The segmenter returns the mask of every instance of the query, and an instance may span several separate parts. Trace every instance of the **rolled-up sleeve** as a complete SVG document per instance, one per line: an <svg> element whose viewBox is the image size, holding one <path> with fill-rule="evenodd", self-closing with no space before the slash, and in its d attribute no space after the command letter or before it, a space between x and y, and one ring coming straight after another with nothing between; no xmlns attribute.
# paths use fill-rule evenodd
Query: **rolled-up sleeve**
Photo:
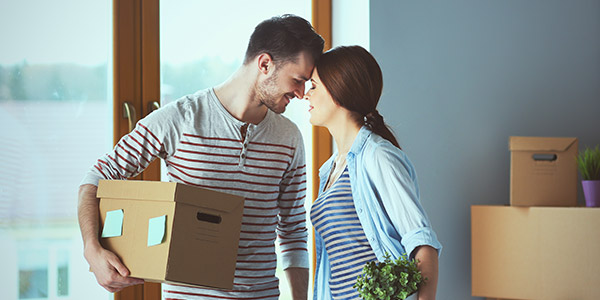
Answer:
<svg viewBox="0 0 600 300"><path fill-rule="evenodd" d="M442 247L420 202L417 178L413 165L402 151L388 144L379 144L373 154L373 162L368 168L381 203L393 226L401 237L401 242L407 254L412 255L414 249L423 245L428 245L436 249L440 255Z"/></svg>

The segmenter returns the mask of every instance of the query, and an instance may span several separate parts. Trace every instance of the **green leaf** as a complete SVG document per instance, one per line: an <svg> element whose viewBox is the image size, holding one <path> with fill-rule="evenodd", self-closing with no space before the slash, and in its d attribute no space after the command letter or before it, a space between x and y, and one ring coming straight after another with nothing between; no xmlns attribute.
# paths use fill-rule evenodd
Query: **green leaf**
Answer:
<svg viewBox="0 0 600 300"><path fill-rule="evenodd" d="M578 169L582 177L582 180L600 180L600 149L598 145L594 149L590 149L588 146L583 152L581 152L577 155L576 160Z"/></svg>
<svg viewBox="0 0 600 300"><path fill-rule="evenodd" d="M389 253L385 253L383 262L369 262L365 264L361 275L357 277L357 281L354 286L362 299L371 299L375 300L390 299L404 299L417 291L420 284L423 280L421 273L417 267L417 261L413 259L409 259L405 252L396 259L392 259Z"/></svg>

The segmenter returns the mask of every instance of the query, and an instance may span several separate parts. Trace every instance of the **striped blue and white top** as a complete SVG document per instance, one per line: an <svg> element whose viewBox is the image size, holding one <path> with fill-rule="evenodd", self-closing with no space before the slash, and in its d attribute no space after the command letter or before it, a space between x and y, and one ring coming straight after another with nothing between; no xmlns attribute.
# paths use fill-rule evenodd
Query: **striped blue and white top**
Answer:
<svg viewBox="0 0 600 300"><path fill-rule="evenodd" d="M376 256L370 246L358 218L353 201L349 175L346 167L339 179L327 190L319 195L312 207L310 216L314 227L325 242L325 247L330 261L331 275L329 282L333 299L337 300L344 299L359 299L358 292L352 287L356 282L357 277L361 272L366 262L376 260Z"/></svg>

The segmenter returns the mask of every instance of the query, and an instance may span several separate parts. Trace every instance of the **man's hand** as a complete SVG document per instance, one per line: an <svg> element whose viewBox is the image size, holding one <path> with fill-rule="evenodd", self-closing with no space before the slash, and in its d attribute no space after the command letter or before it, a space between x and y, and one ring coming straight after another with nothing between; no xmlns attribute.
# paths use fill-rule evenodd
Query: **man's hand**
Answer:
<svg viewBox="0 0 600 300"><path fill-rule="evenodd" d="M84 255L90 266L91 270L96 277L98 283L108 291L112 293L117 292L126 287L139 284L143 284L145 280L129 277L130 273L128 269L124 266L119 258L112 252L105 249L100 246L96 246L90 249L86 248L84 251Z"/></svg>
<svg viewBox="0 0 600 300"><path fill-rule="evenodd" d="M87 184L81 186L79 191L78 214L79 221L84 247L84 257L88 262L92 271L95 275L98 283L108 291L114 293L128 286L139 284L144 284L143 280L129 277L129 271L115 254L103 248L99 242L98 238L99 230L99 200L96 196L97 188L95 185Z"/></svg>

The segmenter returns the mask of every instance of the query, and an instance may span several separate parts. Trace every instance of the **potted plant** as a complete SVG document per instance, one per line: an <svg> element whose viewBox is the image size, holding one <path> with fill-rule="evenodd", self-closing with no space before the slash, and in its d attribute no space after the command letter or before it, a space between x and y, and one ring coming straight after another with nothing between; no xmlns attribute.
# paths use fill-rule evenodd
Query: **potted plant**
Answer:
<svg viewBox="0 0 600 300"><path fill-rule="evenodd" d="M582 178L582 185L586 202L586 206L591 207L600 207L600 150L598 146L593 149L586 147L585 151L581 152L576 158L578 169Z"/></svg>
<svg viewBox="0 0 600 300"><path fill-rule="evenodd" d="M382 262L376 261L367 262L364 267L361 275L358 276L357 281L353 286L358 292L361 298L367 300L378 300L383 299L388 300L405 299L417 291L419 287L426 279L422 277L421 273L417 268L417 263L414 259L409 260L406 254L404 254L396 260L391 260L390 255L386 253Z"/></svg>

